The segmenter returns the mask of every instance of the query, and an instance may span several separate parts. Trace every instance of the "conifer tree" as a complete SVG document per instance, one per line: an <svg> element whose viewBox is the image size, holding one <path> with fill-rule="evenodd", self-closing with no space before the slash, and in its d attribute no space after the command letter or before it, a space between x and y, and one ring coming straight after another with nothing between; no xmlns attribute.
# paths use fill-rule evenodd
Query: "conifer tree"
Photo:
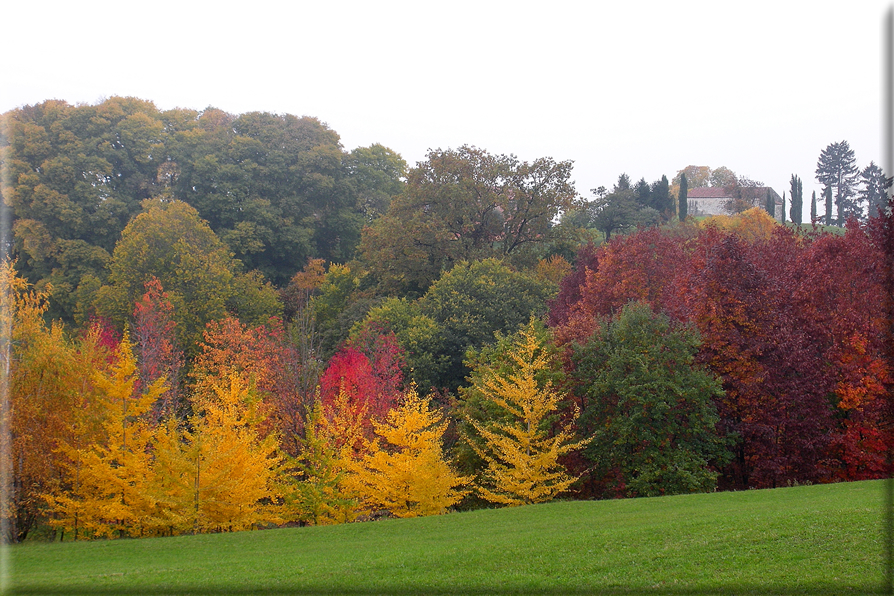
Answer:
<svg viewBox="0 0 894 596"><path fill-rule="evenodd" d="M478 389L496 409L503 411L501 418L486 426L473 420L468 421L484 441L483 447L470 440L471 446L487 464L477 487L478 494L486 500L511 506L548 501L567 489L576 479L567 473L559 458L584 446L588 441L573 441L574 434L570 422L552 431L549 422L558 413L561 397L550 382L537 382L538 373L550 367L549 356L537 336L535 321L531 321L514 338L514 348L510 356L513 370L497 370L478 378Z"/></svg>
<svg viewBox="0 0 894 596"><path fill-rule="evenodd" d="M432 408L429 400L418 396L415 388L411 388L400 405L390 410L384 423L373 422L377 438L358 471L358 478L363 487L367 506L374 510L386 510L396 517L410 517L441 514L461 500L469 491L462 488L472 480L456 474L445 460L442 445L442 438L448 425L442 414ZM378 439L384 443L380 448Z"/></svg>
<svg viewBox="0 0 894 596"><path fill-rule="evenodd" d="M165 390L164 378L157 379L141 396L135 391L138 378L136 362L129 336L126 331L118 349L115 361L108 372L100 371L95 376L97 409L102 421L103 432L99 441L79 448L64 444L62 448L69 457L68 475L75 479L72 489L66 493L47 496L47 501L55 514L54 525L71 530L78 526L93 536L113 538L126 535L137 536L147 532L146 520L152 513L154 503L150 497L151 459L148 447L151 441L151 431L145 419L153 404Z"/></svg>
<svg viewBox="0 0 894 596"><path fill-rule="evenodd" d="M811 223L815 223L817 220L817 213L816 194L813 190L811 199L810 210Z"/></svg>
<svg viewBox="0 0 894 596"><path fill-rule="evenodd" d="M679 200L678 199L679 207L679 217L680 221L684 221L688 215L688 185L686 175L682 173L680 181Z"/></svg>
<svg viewBox="0 0 894 596"><path fill-rule="evenodd" d="M793 174L790 181L791 193L791 203L790 218L792 222L798 225L802 224L803 195L802 180L797 176Z"/></svg>

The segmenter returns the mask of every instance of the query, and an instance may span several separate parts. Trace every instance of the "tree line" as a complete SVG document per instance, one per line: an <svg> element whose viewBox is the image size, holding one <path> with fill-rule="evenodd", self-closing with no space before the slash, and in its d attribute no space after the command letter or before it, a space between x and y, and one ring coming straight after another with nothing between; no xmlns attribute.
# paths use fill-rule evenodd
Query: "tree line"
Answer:
<svg viewBox="0 0 894 596"><path fill-rule="evenodd" d="M652 183L621 177L606 201L583 202L570 184L571 163L543 158L530 163L470 146L432 150L413 169L382 145L343 151L335 133L315 119L256 113L233 116L213 109L158 112L150 102L114 97L94 107L48 102L3 114L4 200L14 214L13 260L4 264L2 281L14 301L2 314L12 326L11 363L13 496L5 513L16 540L38 528L71 538L172 534L440 513L455 508L542 502L562 493L583 498L651 495L880 477L884 472L881 396L891 374L884 352L884 257L890 252L884 218L851 223L841 237L781 227L759 209L697 221L676 213L675 197L700 183L698 167ZM705 179L750 188L751 181L724 168L709 170ZM611 225L609 205L625 217Z"/></svg>

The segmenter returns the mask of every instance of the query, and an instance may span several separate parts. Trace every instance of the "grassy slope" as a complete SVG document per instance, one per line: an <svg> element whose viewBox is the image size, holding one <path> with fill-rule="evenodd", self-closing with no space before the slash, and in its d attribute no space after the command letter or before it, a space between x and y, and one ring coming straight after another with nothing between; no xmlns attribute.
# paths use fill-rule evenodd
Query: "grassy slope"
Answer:
<svg viewBox="0 0 894 596"><path fill-rule="evenodd" d="M12 548L12 594L205 594L228 593L287 594L759 594L863 594L876 591L882 582L882 481L768 490L594 502L561 502L521 508L480 511L427 518L320 527L167 538L76 543L29 543Z"/></svg>

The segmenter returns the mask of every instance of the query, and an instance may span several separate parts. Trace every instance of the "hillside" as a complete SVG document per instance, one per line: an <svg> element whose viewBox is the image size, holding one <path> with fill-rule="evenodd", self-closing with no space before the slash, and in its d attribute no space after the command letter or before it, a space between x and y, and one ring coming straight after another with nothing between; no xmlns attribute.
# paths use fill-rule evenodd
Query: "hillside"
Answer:
<svg viewBox="0 0 894 596"><path fill-rule="evenodd" d="M777 489L607 501L566 502L402 520L239 533L76 543L28 543L11 548L12 594L506 594L830 594L878 592L882 581L883 480Z"/></svg>

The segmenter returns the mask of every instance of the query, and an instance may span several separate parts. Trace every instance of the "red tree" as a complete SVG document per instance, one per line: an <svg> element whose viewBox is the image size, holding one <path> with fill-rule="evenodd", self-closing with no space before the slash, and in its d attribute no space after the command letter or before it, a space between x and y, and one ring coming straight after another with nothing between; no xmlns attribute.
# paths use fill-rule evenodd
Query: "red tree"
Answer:
<svg viewBox="0 0 894 596"><path fill-rule="evenodd" d="M159 280L153 276L145 285L146 292L136 304L133 314L134 321L133 336L138 356L139 366L139 377L141 386L147 387L160 378L166 377L167 389L152 407L151 414L156 422L175 413L179 406L179 376L183 363L183 355L176 342L175 325L173 317L173 307Z"/></svg>

